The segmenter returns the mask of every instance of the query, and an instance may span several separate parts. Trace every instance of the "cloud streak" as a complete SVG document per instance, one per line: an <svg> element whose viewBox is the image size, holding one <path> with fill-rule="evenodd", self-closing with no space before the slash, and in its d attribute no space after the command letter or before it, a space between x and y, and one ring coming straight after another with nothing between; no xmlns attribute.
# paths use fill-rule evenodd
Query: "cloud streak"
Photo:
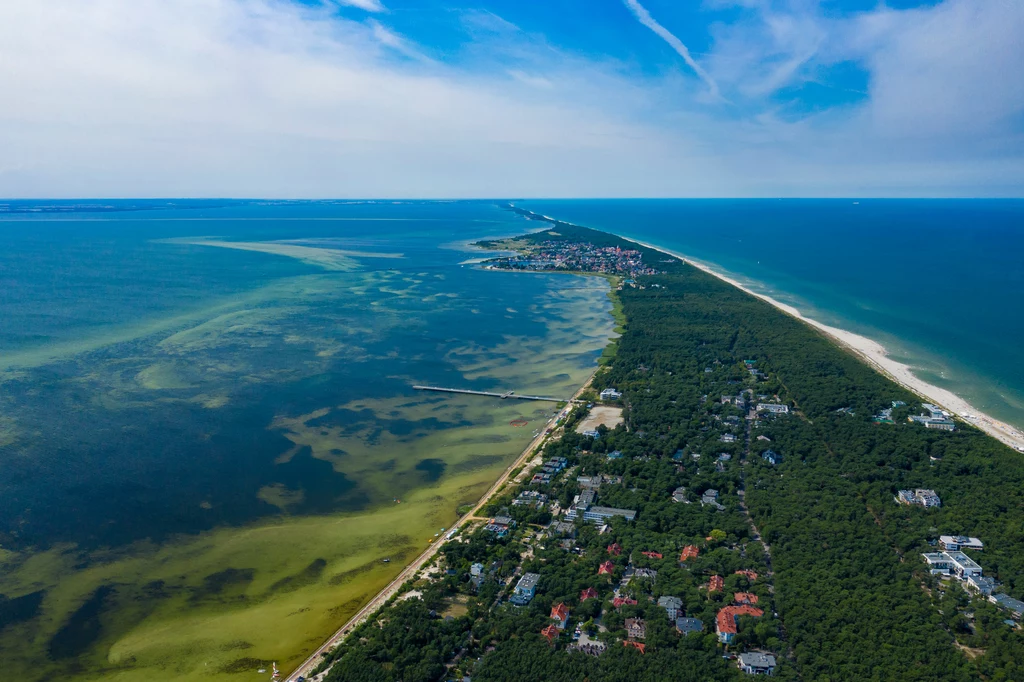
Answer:
<svg viewBox="0 0 1024 682"><path fill-rule="evenodd" d="M638 20L642 24L661 38L680 55L688 66L708 85L711 94L716 100L721 98L719 87L715 81L692 57L688 49L676 36L655 20L647 10L636 0L622 0Z"/></svg>

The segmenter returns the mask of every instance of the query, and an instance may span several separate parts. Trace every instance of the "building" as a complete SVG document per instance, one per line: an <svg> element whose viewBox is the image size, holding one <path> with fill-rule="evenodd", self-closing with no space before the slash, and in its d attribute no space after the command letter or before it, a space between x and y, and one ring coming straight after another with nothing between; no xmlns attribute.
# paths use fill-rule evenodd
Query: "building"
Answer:
<svg viewBox="0 0 1024 682"><path fill-rule="evenodd" d="M580 602L586 601L588 599L595 598L595 599L599 597L599 595L595 588L589 587L582 591L581 590L580 598Z"/></svg>
<svg viewBox="0 0 1024 682"><path fill-rule="evenodd" d="M641 554L651 559L659 559L657 560L663 559L663 555L661 553L653 551L645 551Z"/></svg>
<svg viewBox="0 0 1024 682"><path fill-rule="evenodd" d="M533 490L527 490L520 493L516 499L512 501L513 506L533 506L541 510L548 501L548 496Z"/></svg>
<svg viewBox="0 0 1024 682"><path fill-rule="evenodd" d="M541 575L534 573L525 573L520 579L515 587L514 594L510 598L510 602L520 606L528 604L534 598L538 581Z"/></svg>
<svg viewBox="0 0 1024 682"><path fill-rule="evenodd" d="M646 631L646 624L643 619L635 618L625 619L625 627L628 638L632 640L641 640L645 639Z"/></svg>
<svg viewBox="0 0 1024 682"><path fill-rule="evenodd" d="M925 507L941 507L941 500L935 491L930 489L915 489L913 490L898 490L896 501L902 504L911 505L917 505Z"/></svg>
<svg viewBox="0 0 1024 682"><path fill-rule="evenodd" d="M612 604L614 608L618 609L625 605L637 605L637 600L627 597L616 596L612 601Z"/></svg>
<svg viewBox="0 0 1024 682"><path fill-rule="evenodd" d="M749 605L728 606L720 610L716 617L716 629L720 642L727 644L733 640L738 632L738 617L745 615L759 617L763 615L762 610Z"/></svg>
<svg viewBox="0 0 1024 682"><path fill-rule="evenodd" d="M608 554L612 556L620 556L622 552L622 547L617 543L613 543L606 548Z"/></svg>
<svg viewBox="0 0 1024 682"><path fill-rule="evenodd" d="M590 489L595 490L599 488L601 484L601 480L600 476L578 476L576 480L582 489Z"/></svg>
<svg viewBox="0 0 1024 682"><path fill-rule="evenodd" d="M663 596L658 599L657 605L665 610L670 620L674 620L678 617L683 605L682 601L680 598L672 596Z"/></svg>
<svg viewBox="0 0 1024 682"><path fill-rule="evenodd" d="M628 648L634 648L640 652L641 654L645 654L645 644L643 643L631 640L623 641L624 646Z"/></svg>
<svg viewBox="0 0 1024 682"><path fill-rule="evenodd" d="M676 629L681 635L686 636L692 633L699 633L703 631L703 622L697 618L677 617L675 621Z"/></svg>
<svg viewBox="0 0 1024 682"><path fill-rule="evenodd" d="M952 552L937 552L922 554L922 556L928 564L932 574L953 575L963 582L972 576L982 576L982 567L964 553L957 551Z"/></svg>
<svg viewBox="0 0 1024 682"><path fill-rule="evenodd" d="M600 435L599 431L592 429L586 430L581 433L582 436L598 439Z"/></svg>
<svg viewBox="0 0 1024 682"><path fill-rule="evenodd" d="M1004 593L989 596L989 601L996 605L1011 611L1012 617L1016 620L1020 620L1024 614L1024 602L1015 599Z"/></svg>
<svg viewBox="0 0 1024 682"><path fill-rule="evenodd" d="M557 639L560 633L559 629L554 625L550 625L541 630L541 635L546 639L547 639L550 645L553 645L555 640Z"/></svg>
<svg viewBox="0 0 1024 682"><path fill-rule="evenodd" d="M634 521L636 514L636 510L631 510L616 508L597 506L593 506L585 511L583 517L585 521L598 522L606 520L616 516L624 517L629 522Z"/></svg>
<svg viewBox="0 0 1024 682"><path fill-rule="evenodd" d="M735 435L731 433L725 433L720 437L720 441L724 443L735 443L737 439Z"/></svg>
<svg viewBox="0 0 1024 682"><path fill-rule="evenodd" d="M781 455L770 449L763 452L762 455L763 460L764 460L773 466L777 465L781 463L783 459Z"/></svg>
<svg viewBox="0 0 1024 682"><path fill-rule="evenodd" d="M679 559L680 563L684 562L690 559L696 559L699 555L699 548L694 545L687 545L682 549Z"/></svg>
<svg viewBox="0 0 1024 682"><path fill-rule="evenodd" d="M708 585L707 586L709 594L713 592L721 591L724 587L724 578L720 576L716 575L712 575L709 579Z"/></svg>
<svg viewBox="0 0 1024 682"><path fill-rule="evenodd" d="M745 592L734 593L734 601L739 604L757 604L759 600L758 596L754 594Z"/></svg>
<svg viewBox="0 0 1024 682"><path fill-rule="evenodd" d="M567 627L570 611L568 607L563 603L559 603L552 607L550 615L551 619L556 620L555 625L559 630L563 630Z"/></svg>
<svg viewBox="0 0 1024 682"><path fill-rule="evenodd" d="M599 566L598 575L602 575L611 574L614 572L615 568L614 564L610 561L606 561Z"/></svg>
<svg viewBox="0 0 1024 682"><path fill-rule="evenodd" d="M758 577L757 573L751 570L747 569L742 569L735 571L735 575L742 575L748 578L748 580L752 582L756 581Z"/></svg>
<svg viewBox="0 0 1024 682"><path fill-rule="evenodd" d="M986 597L992 595L998 585L993 578L981 575L970 575L964 584L968 590L979 594Z"/></svg>
<svg viewBox="0 0 1024 682"><path fill-rule="evenodd" d="M596 495L595 491L591 489L585 489L579 495L575 496L573 502L565 513L566 520L574 521L581 512L585 512L594 502Z"/></svg>
<svg viewBox="0 0 1024 682"><path fill-rule="evenodd" d="M653 569L643 568L629 568L624 575L623 584L627 584L633 577L650 579L652 582L657 580L657 571Z"/></svg>
<svg viewBox="0 0 1024 682"><path fill-rule="evenodd" d="M470 572L471 576L482 576L484 569L484 565L480 563L475 563L471 565Z"/></svg>
<svg viewBox="0 0 1024 682"><path fill-rule="evenodd" d="M607 388L602 390L600 394L600 398L602 401L617 400L622 397L622 393L613 388Z"/></svg>
<svg viewBox="0 0 1024 682"><path fill-rule="evenodd" d="M786 405L771 403L758 403L756 409L757 411L775 415L782 414L788 414L790 408Z"/></svg>
<svg viewBox="0 0 1024 682"><path fill-rule="evenodd" d="M720 511L726 508L718 502L719 494L717 490L709 489L704 492L701 499L702 506L708 506L708 505L716 507Z"/></svg>
<svg viewBox="0 0 1024 682"><path fill-rule="evenodd" d="M776 660L774 656L770 654L759 652L747 652L739 655L738 660L739 669L748 674L756 674L773 675L776 664Z"/></svg>
<svg viewBox="0 0 1024 682"><path fill-rule="evenodd" d="M984 546L982 542L977 538L960 535L954 536L942 535L939 539L939 543L941 548L948 551L973 550L979 551L983 550Z"/></svg>
<svg viewBox="0 0 1024 682"><path fill-rule="evenodd" d="M608 460L615 460L623 458L623 454L620 450L615 450L610 452L606 456Z"/></svg>
<svg viewBox="0 0 1024 682"><path fill-rule="evenodd" d="M673 491L672 496L673 501L677 503L681 503L688 504L689 502L687 496L685 487L679 487Z"/></svg>
<svg viewBox="0 0 1024 682"><path fill-rule="evenodd" d="M558 536L575 537L576 529L574 523L563 521L557 521L551 523L549 526L549 533L553 536Z"/></svg>

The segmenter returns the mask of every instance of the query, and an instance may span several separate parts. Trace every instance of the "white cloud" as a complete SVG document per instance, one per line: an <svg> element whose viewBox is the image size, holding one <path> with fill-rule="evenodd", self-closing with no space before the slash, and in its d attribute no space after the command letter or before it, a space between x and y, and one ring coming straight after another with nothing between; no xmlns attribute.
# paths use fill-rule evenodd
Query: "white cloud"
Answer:
<svg viewBox="0 0 1024 682"><path fill-rule="evenodd" d="M687 47L672 33L654 19L646 9L636 0L623 0L625 4L637 18L639 22L652 31L661 38L681 56L685 62L708 86L713 97L717 99L720 95L718 86L708 73L693 59Z"/></svg>
<svg viewBox="0 0 1024 682"><path fill-rule="evenodd" d="M344 6L349 6L358 8L368 12L383 12L387 10L379 0L335 0L340 4Z"/></svg>

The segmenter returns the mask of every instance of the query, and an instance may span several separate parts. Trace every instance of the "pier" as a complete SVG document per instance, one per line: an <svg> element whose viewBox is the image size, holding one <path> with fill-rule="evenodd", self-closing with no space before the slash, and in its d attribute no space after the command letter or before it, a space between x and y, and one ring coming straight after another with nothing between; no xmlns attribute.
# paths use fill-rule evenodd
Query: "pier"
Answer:
<svg viewBox="0 0 1024 682"><path fill-rule="evenodd" d="M570 402L570 400L561 398L516 394L513 390L502 393L430 386L414 385L415 390L439 392L494 397L502 399L512 399L555 402Z"/></svg>

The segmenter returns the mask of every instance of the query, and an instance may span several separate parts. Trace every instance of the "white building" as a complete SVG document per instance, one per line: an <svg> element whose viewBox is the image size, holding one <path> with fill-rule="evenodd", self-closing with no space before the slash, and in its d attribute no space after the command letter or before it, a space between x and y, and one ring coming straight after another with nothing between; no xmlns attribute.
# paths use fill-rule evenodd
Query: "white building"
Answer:
<svg viewBox="0 0 1024 682"><path fill-rule="evenodd" d="M939 540L940 545L943 549L948 551L971 550L981 551L984 547L983 543L978 538L959 535L955 536L942 535Z"/></svg>
<svg viewBox="0 0 1024 682"><path fill-rule="evenodd" d="M982 567L963 552L955 551L939 552L921 554L929 566L931 574L938 574L953 575L962 581L967 581L971 576L982 576Z"/></svg>
<svg viewBox="0 0 1024 682"><path fill-rule="evenodd" d="M917 505L925 507L941 507L941 500L935 491L930 489L915 489L913 490L899 490L897 496L896 501L902 504L911 505Z"/></svg>
<svg viewBox="0 0 1024 682"><path fill-rule="evenodd" d="M613 400L617 400L621 398L622 393L613 388L607 388L600 392L600 399L603 401Z"/></svg>
<svg viewBox="0 0 1024 682"><path fill-rule="evenodd" d="M767 412L771 414L788 414L789 410L788 406L774 403L758 403L756 410L759 412Z"/></svg>
<svg viewBox="0 0 1024 682"><path fill-rule="evenodd" d="M747 652L739 655L738 660L739 669L748 674L758 674L773 675L776 664L776 660L774 656L770 654L759 652Z"/></svg>

